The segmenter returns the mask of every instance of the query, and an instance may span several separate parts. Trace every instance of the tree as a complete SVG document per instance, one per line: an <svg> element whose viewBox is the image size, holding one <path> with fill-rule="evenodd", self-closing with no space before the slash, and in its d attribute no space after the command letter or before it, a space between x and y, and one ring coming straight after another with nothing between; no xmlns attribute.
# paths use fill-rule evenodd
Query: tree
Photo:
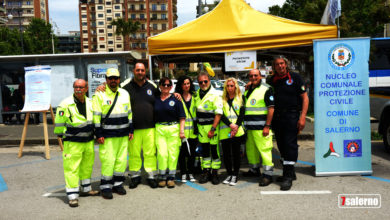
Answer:
<svg viewBox="0 0 390 220"><path fill-rule="evenodd" d="M6 27L2 26L1 28L0 26L0 55L16 55L21 54L21 50L20 35L18 29L10 29Z"/></svg>
<svg viewBox="0 0 390 220"><path fill-rule="evenodd" d="M137 21L133 22L135 21L129 20L127 21L121 18L118 19L113 21L110 24L116 26L116 30L114 34L123 36L124 42L124 50L126 51L130 50L129 41L129 35L131 34L135 34L138 30L140 26L140 23Z"/></svg>
<svg viewBox="0 0 390 220"><path fill-rule="evenodd" d="M341 0L342 8L342 14L340 18L340 27L341 37L356 37L369 36L374 37L383 35L383 29L385 24L390 22L390 8L385 5L386 0ZM269 7L269 13L278 16L294 20L311 23L320 23L323 13L327 3L327 0L287 0L281 7L276 5Z"/></svg>
<svg viewBox="0 0 390 220"><path fill-rule="evenodd" d="M37 18L33 18L30 23L27 27L25 31L26 39L25 53L28 54L45 54L52 53L52 36L53 32L51 24L42 19ZM57 40L55 36L54 35L55 40L55 44Z"/></svg>

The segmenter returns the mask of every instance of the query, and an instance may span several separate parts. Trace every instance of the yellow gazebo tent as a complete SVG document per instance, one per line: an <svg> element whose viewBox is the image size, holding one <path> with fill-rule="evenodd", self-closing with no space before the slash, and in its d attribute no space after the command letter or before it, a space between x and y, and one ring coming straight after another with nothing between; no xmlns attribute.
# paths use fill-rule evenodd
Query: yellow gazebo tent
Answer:
<svg viewBox="0 0 390 220"><path fill-rule="evenodd" d="M299 22L263 13L252 8L242 0L222 0L214 10L192 21L164 33L148 38L149 55L178 54L220 53L234 51L255 50L286 47L312 44L312 39L337 38L337 27L324 25Z"/></svg>

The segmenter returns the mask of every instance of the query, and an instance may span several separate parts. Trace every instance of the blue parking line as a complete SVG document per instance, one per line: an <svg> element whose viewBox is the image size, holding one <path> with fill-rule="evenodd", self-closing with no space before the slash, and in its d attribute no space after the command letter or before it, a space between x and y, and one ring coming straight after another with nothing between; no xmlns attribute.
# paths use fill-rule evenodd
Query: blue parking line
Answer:
<svg viewBox="0 0 390 220"><path fill-rule="evenodd" d="M361 176L364 177L372 179L386 182L390 183L390 180L388 179L383 178L379 177L371 176Z"/></svg>
<svg viewBox="0 0 390 220"><path fill-rule="evenodd" d="M54 157L49 160L45 159L32 161L20 163L3 166L0 166L0 168L8 168L20 166L32 164L44 162L47 162L51 160L57 160L62 158L62 156L56 156L58 157Z"/></svg>
<svg viewBox="0 0 390 220"><path fill-rule="evenodd" d="M0 192L7 191L8 189L7 185L3 178L1 174L0 175Z"/></svg>
<svg viewBox="0 0 390 220"><path fill-rule="evenodd" d="M198 184L191 182L187 181L186 184L187 185L191 187L200 191L207 191L207 189L202 186L201 186Z"/></svg>
<svg viewBox="0 0 390 220"><path fill-rule="evenodd" d="M237 188L242 188L240 189L245 188L251 185L258 183L259 182L247 182L234 186Z"/></svg>

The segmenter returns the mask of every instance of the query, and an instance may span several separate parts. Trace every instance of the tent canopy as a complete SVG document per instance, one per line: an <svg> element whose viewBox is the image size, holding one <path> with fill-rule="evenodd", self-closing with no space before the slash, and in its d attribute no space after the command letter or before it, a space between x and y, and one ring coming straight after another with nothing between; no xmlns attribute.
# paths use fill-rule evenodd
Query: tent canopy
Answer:
<svg viewBox="0 0 390 220"><path fill-rule="evenodd" d="M196 19L178 27L158 35L148 38L149 55L170 54L188 54L211 53L219 53L236 51L255 50L286 47L312 44L312 39L337 38L337 26L332 26L306 23L290 20L260 12L252 8L243 0L222 0L214 10Z"/></svg>

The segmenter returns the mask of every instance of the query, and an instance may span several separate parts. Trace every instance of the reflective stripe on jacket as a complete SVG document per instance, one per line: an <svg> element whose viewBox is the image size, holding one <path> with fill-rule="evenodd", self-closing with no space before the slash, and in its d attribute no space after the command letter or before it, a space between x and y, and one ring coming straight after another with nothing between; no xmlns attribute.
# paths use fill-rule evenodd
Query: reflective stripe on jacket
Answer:
<svg viewBox="0 0 390 220"><path fill-rule="evenodd" d="M95 132L97 138L104 137L121 137L126 136L130 133L133 133L132 116L130 101L130 96L126 90L120 88L114 93L106 84L106 88L105 92L97 92L93 97L93 122L95 126ZM116 103L111 113L107 119L102 124L102 122L106 117L109 110L114 101L117 91L119 94Z"/></svg>
<svg viewBox="0 0 390 220"><path fill-rule="evenodd" d="M186 138L197 138L197 135L194 134L194 124L193 120L196 120L196 114L195 97L193 96L192 95L190 109L187 109L187 107L183 99L182 101L184 110L186 115L185 124L185 134ZM190 112L191 114L191 115L189 114Z"/></svg>
<svg viewBox="0 0 390 220"><path fill-rule="evenodd" d="M238 117L241 105L238 100L237 97L235 97L232 104L232 108L230 107L228 102L224 100L223 101L223 114L228 118L231 123L235 124L238 119ZM231 131L230 127L221 121L220 120L219 135L221 141L230 137L229 134ZM235 137L239 137L243 135L244 133L244 129L243 131L242 125L239 125L238 131Z"/></svg>
<svg viewBox="0 0 390 220"><path fill-rule="evenodd" d="M249 130L263 130L267 118L268 110L268 109L265 103L264 98L265 94L268 89L270 89L270 86L266 84L261 84L260 86L255 88L254 90L248 98L245 98L245 114L244 121L245 128ZM246 95L248 91L246 91L244 95L244 97L246 97Z"/></svg>
<svg viewBox="0 0 390 220"><path fill-rule="evenodd" d="M74 95L72 95L63 100L57 108L56 112L55 121L55 126L54 133L58 135L62 135L64 141L81 142L86 142L90 141L94 139L94 127L92 121L93 119L92 104L91 100L87 97L85 97L86 109L86 118L78 111L76 103L74 101Z"/></svg>
<svg viewBox="0 0 390 220"><path fill-rule="evenodd" d="M214 118L216 114L222 114L223 112L222 107L223 109L222 98L219 94L218 95L215 89L211 87L209 91L207 93L203 98L204 99L200 99L199 93L200 89L197 91L197 96L195 97L196 101L197 111L196 113L199 124L200 125L209 125L213 124Z"/></svg>

